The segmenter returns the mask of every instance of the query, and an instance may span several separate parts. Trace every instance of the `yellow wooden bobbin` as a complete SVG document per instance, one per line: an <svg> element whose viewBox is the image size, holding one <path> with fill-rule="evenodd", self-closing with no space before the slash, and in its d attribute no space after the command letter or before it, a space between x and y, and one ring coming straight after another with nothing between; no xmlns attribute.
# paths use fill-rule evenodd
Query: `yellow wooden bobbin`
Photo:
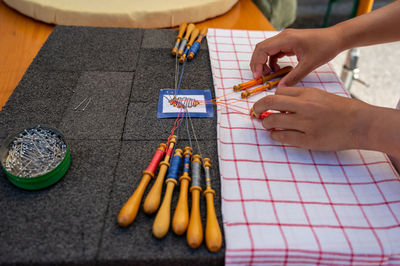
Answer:
<svg viewBox="0 0 400 266"><path fill-rule="evenodd" d="M161 160L165 150L166 146L164 143L161 143L158 148L149 166L142 174L142 178L138 186L134 192L128 200L124 205L120 211L118 217L118 221L119 225L124 227L129 225L133 222L137 215L140 204L145 190L149 182L154 176L154 172L159 161Z"/></svg>
<svg viewBox="0 0 400 266"><path fill-rule="evenodd" d="M279 77L284 76L292 70L294 68L291 66L287 66L280 69L280 70L268 75L262 77L258 79L253 80L240 84L233 86L233 90L236 91L244 90L250 87L261 84L265 82L273 79Z"/></svg>
<svg viewBox="0 0 400 266"><path fill-rule="evenodd" d="M191 23L191 24L188 25L186 29L186 33L181 43L178 51L178 55L179 57L182 56L183 53L187 43L190 35L191 35L191 32L195 29L195 25Z"/></svg>
<svg viewBox="0 0 400 266"><path fill-rule="evenodd" d="M199 33L199 29L196 28L192 31L189 42L188 43L186 46L186 48L185 53L183 53L179 60L179 61L181 64L185 61L186 57L187 54L190 48L196 39Z"/></svg>
<svg viewBox="0 0 400 266"><path fill-rule="evenodd" d="M207 247L210 251L215 252L221 248L222 244L222 235L220 227L216 216L214 204L214 198L215 192L211 186L211 177L210 172L211 164L209 158L204 158L204 163L206 179L206 190L204 191L204 195L206 199L207 212L205 240Z"/></svg>
<svg viewBox="0 0 400 266"><path fill-rule="evenodd" d="M173 216L172 225L173 232L178 235L181 235L185 233L187 229L189 221L188 195L188 187L191 180L189 173L190 158L192 154L192 148L188 147L185 147L184 156L184 160L183 175L179 178L180 184L180 191L177 205Z"/></svg>
<svg viewBox="0 0 400 266"><path fill-rule="evenodd" d="M182 37L187 27L187 23L184 22L180 24L178 36L177 35L176 40L175 47L172 49L171 54L175 56L177 54L179 47L179 45L182 39Z"/></svg>
<svg viewBox="0 0 400 266"><path fill-rule="evenodd" d="M182 149L176 149L171 164L167 178L166 182L167 186L163 201L158 211L153 224L153 235L158 238L164 237L168 232L170 224L171 202L174 188L177 183L177 177L181 162L182 153Z"/></svg>
<svg viewBox="0 0 400 266"><path fill-rule="evenodd" d="M279 83L281 79L277 79L279 80L271 81L267 82L267 84L259 87L252 90L245 91L241 93L241 98L244 99L249 97L255 94L263 91L272 89L275 86Z"/></svg>
<svg viewBox="0 0 400 266"><path fill-rule="evenodd" d="M170 140L168 149L163 161L160 162L160 167L158 175L155 182L152 187L145 199L143 207L145 213L148 214L152 214L157 211L158 208L160 204L163 182L167 171L169 166L169 162L171 155L173 149L176 142L176 137L177 136L173 135Z"/></svg>
<svg viewBox="0 0 400 266"><path fill-rule="evenodd" d="M200 212L200 194L202 190L200 184L201 159L201 156L196 154L192 159L192 185L190 189L191 194L192 198L192 203L189 222L186 238L188 243L190 247L195 248L199 247L203 240L203 231Z"/></svg>

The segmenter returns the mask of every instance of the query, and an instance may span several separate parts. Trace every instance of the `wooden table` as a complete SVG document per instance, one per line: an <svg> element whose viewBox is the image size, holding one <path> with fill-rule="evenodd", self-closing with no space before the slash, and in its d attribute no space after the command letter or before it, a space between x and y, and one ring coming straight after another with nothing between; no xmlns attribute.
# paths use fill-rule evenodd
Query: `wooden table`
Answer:
<svg viewBox="0 0 400 266"><path fill-rule="evenodd" d="M35 56L51 32L54 26L34 20L15 11L7 6L0 0L0 37L1 35L0 47L0 111L15 88ZM243 29L252 30L275 30L269 22L258 9L250 0L241 0L229 11L221 16L196 24L200 27L202 26L218 28Z"/></svg>

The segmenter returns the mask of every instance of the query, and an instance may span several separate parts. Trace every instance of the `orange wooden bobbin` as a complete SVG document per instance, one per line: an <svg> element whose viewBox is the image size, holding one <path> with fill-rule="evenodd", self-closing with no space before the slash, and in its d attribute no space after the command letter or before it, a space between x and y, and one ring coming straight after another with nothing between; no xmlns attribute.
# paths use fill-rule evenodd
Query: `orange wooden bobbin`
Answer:
<svg viewBox="0 0 400 266"><path fill-rule="evenodd" d="M152 187L145 199L143 207L145 213L148 214L152 214L157 211L158 207L159 207L164 179L169 166L169 162L174 146L176 142L176 137L174 134L169 141L169 146L163 161L160 162L160 167L158 175L155 182Z"/></svg>
<svg viewBox="0 0 400 266"><path fill-rule="evenodd" d="M160 161L164 155L166 146L164 143L161 143L155 153L149 165L146 170L144 170L142 174L142 178L138 186L132 195L124 205L120 211L118 217L118 221L119 225L124 227L129 225L133 222L137 215L140 204L145 190L150 180L154 177L154 173Z"/></svg>
<svg viewBox="0 0 400 266"><path fill-rule="evenodd" d="M189 221L188 195L188 187L191 180L189 175L190 165L190 160L192 153L192 148L188 147L185 147L184 156L184 160L183 175L179 178L180 184L180 190L178 202L173 216L172 225L173 232L178 235L181 235L185 233L187 229Z"/></svg>
<svg viewBox="0 0 400 266"><path fill-rule="evenodd" d="M234 86L233 89L234 91L238 91L246 89L253 86L258 85L275 78L278 77L283 76L290 72L293 68L292 66L286 66L278 71L269 75L261 77L261 78L253 80L240 84Z"/></svg>

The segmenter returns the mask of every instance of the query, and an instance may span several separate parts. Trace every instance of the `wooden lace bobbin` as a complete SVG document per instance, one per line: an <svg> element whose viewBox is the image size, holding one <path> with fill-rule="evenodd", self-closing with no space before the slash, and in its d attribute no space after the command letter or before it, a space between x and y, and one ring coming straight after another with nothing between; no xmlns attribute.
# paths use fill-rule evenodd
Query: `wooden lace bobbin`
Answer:
<svg viewBox="0 0 400 266"><path fill-rule="evenodd" d="M180 24L178 35L176 38L176 42L174 47L171 52L171 54L175 56L176 55L178 51L179 45L182 39L182 37L187 27L187 23L184 22Z"/></svg>
<svg viewBox="0 0 400 266"><path fill-rule="evenodd" d="M118 217L118 222L120 226L127 226L131 224L136 217L144 192L150 180L154 177L154 173L159 163L165 154L166 144L161 143L155 153L148 167L144 170L142 174L142 178L138 186L134 192L128 200L124 205L120 211Z"/></svg>
<svg viewBox="0 0 400 266"><path fill-rule="evenodd" d="M171 202L174 189L175 185L177 184L178 174L181 165L182 159L182 149L176 149L169 168L167 177L166 182L166 190L164 198L155 218L153 225L153 235L158 238L164 237L168 232L170 224Z"/></svg>
<svg viewBox="0 0 400 266"><path fill-rule="evenodd" d="M195 29L195 25L191 23L187 26L186 31L186 33L179 46L178 55L179 57L182 56L183 53L189 38L189 37L194 29Z"/></svg>
<svg viewBox="0 0 400 266"><path fill-rule="evenodd" d="M185 147L184 155L184 159L183 174L179 179L180 183L180 190L178 202L173 216L172 223L172 227L174 234L181 235L185 233L187 229L189 221L188 197L188 187L191 180L189 175L190 167L190 160L192 153L192 148L188 147Z"/></svg>
<svg viewBox="0 0 400 266"><path fill-rule="evenodd" d="M146 197L143 206L144 212L147 214L152 214L157 211L158 208L160 204L161 194L165 176L169 166L169 161L173 151L174 146L176 142L176 137L174 134L169 141L169 146L166 152L166 154L163 161L160 162L160 168L156 180L153 185L150 191Z"/></svg>
<svg viewBox="0 0 400 266"><path fill-rule="evenodd" d="M273 81L271 81L267 82L266 85L261 86L252 90L245 91L241 93L241 98L244 99L249 97L253 95L263 91L272 89L275 86L280 82L280 79L277 80Z"/></svg>
<svg viewBox="0 0 400 266"><path fill-rule="evenodd" d="M221 248L222 242L222 235L220 227L216 216L214 204L214 198L215 192L211 186L211 177L210 170L211 166L209 158L204 158L204 165L206 181L206 190L204 191L204 195L206 199L207 212L205 240L207 247L211 252L216 252Z"/></svg>
<svg viewBox="0 0 400 266"><path fill-rule="evenodd" d="M192 157L192 182L190 190L192 198L192 203L189 222L186 238L188 243L190 247L195 248L199 247L203 240L203 231L200 212L200 194L202 190L201 187L201 181L200 177L201 167L201 159L202 159L200 155L197 154Z"/></svg>
<svg viewBox="0 0 400 266"><path fill-rule="evenodd" d="M198 37L196 41L191 47L189 51L188 58L188 60L190 60L194 58L194 57L197 53L200 47L201 43L203 39L206 35L208 31L208 28L202 28Z"/></svg>
<svg viewBox="0 0 400 266"><path fill-rule="evenodd" d="M187 45L186 46L185 50L181 57L180 56L179 62L182 64L185 60L190 48L197 37L199 33L199 29L195 28L192 32L190 38L190 39Z"/></svg>
<svg viewBox="0 0 400 266"><path fill-rule="evenodd" d="M233 86L233 90L236 92L239 91L244 90L253 86L258 85L275 78L283 76L290 72L293 68L292 66L286 66L276 72L262 77L254 80L251 80L247 82Z"/></svg>

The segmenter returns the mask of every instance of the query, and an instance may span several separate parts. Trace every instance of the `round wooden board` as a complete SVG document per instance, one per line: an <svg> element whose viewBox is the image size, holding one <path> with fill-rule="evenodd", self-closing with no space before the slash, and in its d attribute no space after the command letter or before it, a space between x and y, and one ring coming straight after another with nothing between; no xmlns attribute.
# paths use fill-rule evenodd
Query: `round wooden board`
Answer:
<svg viewBox="0 0 400 266"><path fill-rule="evenodd" d="M178 25L183 22L190 22L194 23L224 14L234 6L238 0L143 0L56 0L3 0L7 5L30 17L47 23L61 25L97 26L104 27L125 27L148 28L158 28L173 27Z"/></svg>

